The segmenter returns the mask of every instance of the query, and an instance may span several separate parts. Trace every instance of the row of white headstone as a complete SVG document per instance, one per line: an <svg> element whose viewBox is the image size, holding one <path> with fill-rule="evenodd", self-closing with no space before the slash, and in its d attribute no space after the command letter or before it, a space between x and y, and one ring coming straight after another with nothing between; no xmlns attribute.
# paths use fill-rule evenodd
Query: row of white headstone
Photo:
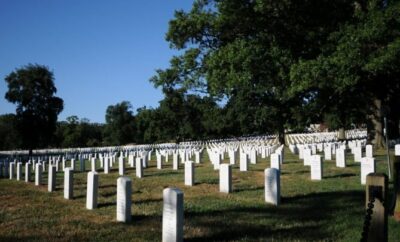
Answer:
<svg viewBox="0 0 400 242"><path fill-rule="evenodd" d="M292 145L290 146L290 150L294 153L298 152L300 159L303 159L305 166L310 166L311 176L311 180L321 180L323 176L323 160L333 160L332 154L335 154L336 164L337 167L344 168L346 167L346 143L327 143L325 144ZM351 150L351 152L354 156L354 162L360 162L361 178L361 184L365 184L366 180L366 176L370 173L374 173L376 169L376 164L375 160L373 156L373 145L365 145L365 156L363 156L363 142L359 141L350 141L348 145ZM315 154L323 149L324 157L320 155Z"/></svg>

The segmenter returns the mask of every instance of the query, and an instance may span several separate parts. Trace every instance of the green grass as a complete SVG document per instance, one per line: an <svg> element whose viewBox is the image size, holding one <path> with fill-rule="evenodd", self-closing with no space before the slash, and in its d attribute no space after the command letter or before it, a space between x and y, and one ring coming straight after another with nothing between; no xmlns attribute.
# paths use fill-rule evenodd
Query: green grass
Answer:
<svg viewBox="0 0 400 242"><path fill-rule="evenodd" d="M359 163L354 163L351 155L347 156L348 168L336 168L334 161L324 161L324 177L322 181L311 181L309 167L304 167L302 161L285 149L285 159L281 176L281 189L282 203L278 208L264 203L264 185L263 172L269 165L269 159L259 159L258 165L250 165L250 172L239 172L238 165L233 168L233 194L223 194L218 192L218 171L214 171L208 161L196 166L196 186L187 188L183 183L183 169L172 171L172 159L164 165L163 170L156 170L154 158L150 163L150 167L144 170L145 177L141 179L135 178L135 170L128 167L127 173L132 179L132 222L127 225L115 222L116 212L116 181L118 177L118 169L115 165L110 174L99 173L99 208L91 211L85 209L86 181L86 173L75 172L74 177L74 200L63 200L63 172L57 173L57 190L53 193L47 193L47 185L35 187L33 183L4 179L0 179L0 241L156 241L161 241L162 190L166 187L178 187L184 191L185 222L184 231L185 241L359 241L364 220L365 187L360 184L360 170ZM400 241L400 225L389 216L389 241ZM383 153L377 153L377 172L386 172ZM45 172L43 181L47 183L47 176ZM89 161L85 168L90 169Z"/></svg>

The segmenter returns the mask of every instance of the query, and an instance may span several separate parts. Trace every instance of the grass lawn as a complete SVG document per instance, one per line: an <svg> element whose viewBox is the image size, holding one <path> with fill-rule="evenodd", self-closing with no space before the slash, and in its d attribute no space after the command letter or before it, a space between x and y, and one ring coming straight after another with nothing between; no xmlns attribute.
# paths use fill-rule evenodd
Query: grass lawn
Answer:
<svg viewBox="0 0 400 242"><path fill-rule="evenodd" d="M324 161L323 181L310 181L310 167L304 167L302 162L285 148L285 158L281 172L281 204L278 208L264 203L264 169L270 166L269 159L258 159L257 165L250 165L249 172L240 172L237 164L233 170L233 194L219 194L219 172L214 170L208 161L196 166L196 186L187 188L183 182L184 176L182 167L177 171L172 170L172 156L164 165L163 170L156 170L155 155L150 162L150 167L144 170L144 178L140 179L136 178L134 169L127 164L127 175L132 178L132 222L128 224L116 223L116 181L118 177L117 162L107 176L100 169L98 208L90 211L85 209L86 189L86 173L75 172L74 177L74 200L63 199L63 172L57 173L57 192L47 193L47 172L42 174L45 185L36 188L33 183L4 179L0 179L0 241L161 241L162 190L167 187L178 187L184 191L184 241L359 241L364 220L365 187L360 184L360 164L353 162L352 155L347 155L347 168L335 168L335 161ZM389 216L389 241L400 241L400 225ZM376 155L378 172L387 172L383 150ZM90 169L89 161L85 168Z"/></svg>

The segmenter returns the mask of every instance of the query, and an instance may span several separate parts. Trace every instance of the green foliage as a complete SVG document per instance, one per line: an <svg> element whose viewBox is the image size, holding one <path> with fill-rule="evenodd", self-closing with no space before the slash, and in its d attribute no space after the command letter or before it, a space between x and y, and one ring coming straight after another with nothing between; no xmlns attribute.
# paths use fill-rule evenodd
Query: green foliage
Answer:
<svg viewBox="0 0 400 242"><path fill-rule="evenodd" d="M306 95L293 95L289 88L293 84L289 74L291 66L299 60L313 58L317 56L331 32L338 29L341 23L352 18L353 1L261 1L222 0L220 1L195 1L192 8L189 12L177 11L174 19L170 21L169 30L166 37L172 47L182 51L182 55L171 58L170 67L164 70L157 70L157 75L151 79L156 87L172 88L207 92L217 97L225 96L232 105L232 109L228 110L229 119L235 122L234 116L238 118L237 122L239 126L237 134L254 133L261 133L267 130L283 133L285 127L298 127L300 123L310 122L304 118L297 120L299 110L306 110L308 104Z"/></svg>
<svg viewBox="0 0 400 242"><path fill-rule="evenodd" d="M106 112L106 125L104 131L104 138L106 143L110 145L122 145L134 142L135 138L135 120L133 114L131 110L131 104L127 101L123 101L123 102L113 105L108 106Z"/></svg>
<svg viewBox="0 0 400 242"><path fill-rule="evenodd" d="M99 146L103 144L102 140L103 126L99 124L91 123L87 119L83 119L79 120L78 116L71 116L66 118L67 122L59 122L57 126L57 130L56 134L58 139L57 146L62 147L94 147Z"/></svg>
<svg viewBox="0 0 400 242"><path fill-rule="evenodd" d="M317 57L309 60L303 59L291 67L291 74L292 82L291 89L296 96L300 93L316 93L311 100L324 107L325 116L331 117L337 115L333 123L334 127L340 126L345 127L354 122L365 122L365 118L368 114L373 119L378 118L372 115L375 111L374 100L380 100L386 108L386 112L392 120L399 120L398 115L394 114L400 109L394 103L399 103L399 96L395 94L400 91L400 14L400 1L390 1L387 7L383 8L377 1L369 1L364 4L357 4L353 20L345 23L336 31L331 33L325 46Z"/></svg>
<svg viewBox="0 0 400 242"><path fill-rule="evenodd" d="M3 115L0 115L0 150L8 150L15 149L19 148L21 140L16 125L17 127L17 120L15 115L13 114L7 114Z"/></svg>
<svg viewBox="0 0 400 242"><path fill-rule="evenodd" d="M45 147L49 145L54 137L54 132L56 128L57 116L63 109L63 100L53 95L58 91L54 85L54 78L53 74L47 67L35 64L35 65L30 64L12 72L4 78L8 86L8 90L4 96L8 101L17 105L16 111L17 125L22 140L22 147L31 149Z"/></svg>

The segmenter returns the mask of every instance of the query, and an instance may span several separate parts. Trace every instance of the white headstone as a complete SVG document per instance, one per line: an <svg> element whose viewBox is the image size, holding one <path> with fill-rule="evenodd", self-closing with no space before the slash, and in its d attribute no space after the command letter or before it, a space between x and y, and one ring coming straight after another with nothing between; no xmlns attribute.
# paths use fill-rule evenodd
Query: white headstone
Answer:
<svg viewBox="0 0 400 242"><path fill-rule="evenodd" d="M122 176L125 174L125 163L123 157L119 157L119 162L118 166L119 170L119 175Z"/></svg>
<svg viewBox="0 0 400 242"><path fill-rule="evenodd" d="M156 155L157 169L160 169L161 171L162 167L162 155L157 153Z"/></svg>
<svg viewBox="0 0 400 242"><path fill-rule="evenodd" d="M128 157L128 161L130 165L130 167L134 167L135 165L134 157L131 153Z"/></svg>
<svg viewBox="0 0 400 242"><path fill-rule="evenodd" d="M105 174L109 174L110 168L110 166L111 158L105 158L104 161L104 172Z"/></svg>
<svg viewBox="0 0 400 242"><path fill-rule="evenodd" d="M72 170L75 170L75 159L72 158L71 161L71 166L70 166Z"/></svg>
<svg viewBox="0 0 400 242"><path fill-rule="evenodd" d="M31 169L30 168L30 163L25 163L25 182L29 182L30 180Z"/></svg>
<svg viewBox="0 0 400 242"><path fill-rule="evenodd" d="M17 169L17 174L16 178L19 182L21 180L22 174L22 163L20 162L17 163L17 167L16 171Z"/></svg>
<svg viewBox="0 0 400 242"><path fill-rule="evenodd" d="M37 186L41 185L42 175L42 165L39 163L37 163L35 169L35 185Z"/></svg>
<svg viewBox="0 0 400 242"><path fill-rule="evenodd" d="M366 145L366 157L373 158L373 146L371 145Z"/></svg>
<svg viewBox="0 0 400 242"><path fill-rule="evenodd" d="M228 164L221 164L219 172L219 187L220 192L224 193L228 193L232 192L232 166Z"/></svg>
<svg viewBox="0 0 400 242"><path fill-rule="evenodd" d="M96 172L96 159L95 158L91 158L91 170L92 172Z"/></svg>
<svg viewBox="0 0 400 242"><path fill-rule="evenodd" d="M179 153L174 153L173 156L173 170L177 170L179 169L178 154Z"/></svg>
<svg viewBox="0 0 400 242"><path fill-rule="evenodd" d="M361 162L362 156L362 147L360 146L355 147L353 148L354 156L354 161L357 162Z"/></svg>
<svg viewBox="0 0 400 242"><path fill-rule="evenodd" d="M185 164L185 185L188 186L194 186L195 176L195 167L193 162L191 161L186 161Z"/></svg>
<svg viewBox="0 0 400 242"><path fill-rule="evenodd" d="M143 177L143 173L142 160L140 157L137 157L136 160L136 177L141 178Z"/></svg>
<svg viewBox="0 0 400 242"><path fill-rule="evenodd" d="M241 152L240 157L240 171L247 171L248 169L248 157L246 153L245 152Z"/></svg>
<svg viewBox="0 0 400 242"><path fill-rule="evenodd" d="M197 151L195 153L195 161L197 164L201 163L201 152Z"/></svg>
<svg viewBox="0 0 400 242"><path fill-rule="evenodd" d="M275 205L279 205L280 203L280 172L278 169L272 168L269 168L265 169L265 202L270 203Z"/></svg>
<svg viewBox="0 0 400 242"><path fill-rule="evenodd" d="M396 144L395 147L395 156L400 156L400 144Z"/></svg>
<svg viewBox="0 0 400 242"><path fill-rule="evenodd" d="M310 166L311 164L312 157L311 153L311 149L306 148L306 149L303 150L303 157L304 161L302 162L304 162L304 166Z"/></svg>
<svg viewBox="0 0 400 242"><path fill-rule="evenodd" d="M132 202L131 198L132 194L132 182L130 178L128 177L119 177L117 180L117 204L116 213L117 221L124 222L130 222L131 220L131 206Z"/></svg>
<svg viewBox="0 0 400 242"><path fill-rule="evenodd" d="M48 174L48 192L54 192L56 187L56 167L51 165L50 167L49 165Z"/></svg>
<svg viewBox="0 0 400 242"><path fill-rule="evenodd" d="M341 148L338 148L336 151L336 166L339 167L343 168L346 167L346 161L345 150Z"/></svg>
<svg viewBox="0 0 400 242"><path fill-rule="evenodd" d="M323 166L322 159L320 155L313 155L311 158L311 180L322 180L323 172Z"/></svg>
<svg viewBox="0 0 400 242"><path fill-rule="evenodd" d="M87 173L87 189L86 204L86 208L91 210L97 208L98 187L98 173L92 171Z"/></svg>
<svg viewBox="0 0 400 242"><path fill-rule="evenodd" d="M183 213L184 215L183 206L183 192L176 188L167 188L163 190L163 205L162 228L162 242L183 242L183 227L184 223L183 218L184 220Z"/></svg>
<svg viewBox="0 0 400 242"><path fill-rule="evenodd" d="M361 184L366 184L366 178L369 173L375 173L376 167L376 163L374 158L364 157L361 160Z"/></svg>
<svg viewBox="0 0 400 242"><path fill-rule="evenodd" d="M229 150L228 154L229 156L230 163L231 165L235 165L236 163L236 151L234 150Z"/></svg>
<svg viewBox="0 0 400 242"><path fill-rule="evenodd" d="M10 162L9 165L9 179L12 180L14 176L15 170L15 162Z"/></svg>
<svg viewBox="0 0 400 242"><path fill-rule="evenodd" d="M325 160L332 160L332 149L330 145L329 145L325 147L324 150L324 154Z"/></svg>
<svg viewBox="0 0 400 242"><path fill-rule="evenodd" d="M280 160L280 155L276 153L272 154L271 153L270 160L270 164L271 168L274 168L280 170L281 163Z"/></svg>
<svg viewBox="0 0 400 242"><path fill-rule="evenodd" d="M256 164L257 162L257 154L255 149L252 149L250 152L250 163L252 164Z"/></svg>
<svg viewBox="0 0 400 242"><path fill-rule="evenodd" d="M73 169L71 168L66 168L64 171L64 198L67 199L73 199Z"/></svg>
<svg viewBox="0 0 400 242"><path fill-rule="evenodd" d="M64 156L62 159L62 168L63 172L66 167L66 161Z"/></svg>

